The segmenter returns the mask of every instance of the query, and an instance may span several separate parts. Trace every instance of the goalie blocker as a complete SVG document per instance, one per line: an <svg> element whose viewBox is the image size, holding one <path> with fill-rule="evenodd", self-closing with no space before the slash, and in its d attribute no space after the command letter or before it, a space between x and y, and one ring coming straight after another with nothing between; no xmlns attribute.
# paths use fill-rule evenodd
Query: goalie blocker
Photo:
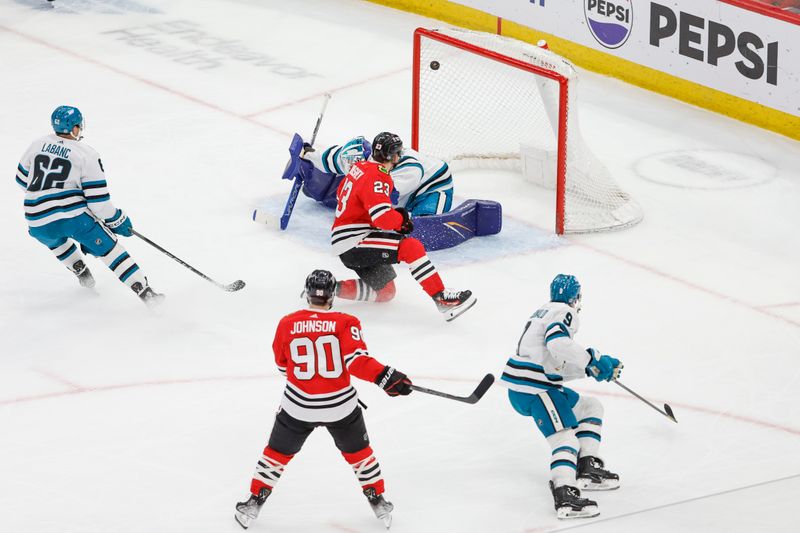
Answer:
<svg viewBox="0 0 800 533"><path fill-rule="evenodd" d="M447 213L417 217L413 218L414 230L410 235L420 240L428 251L433 251L454 247L474 237L498 234L502 228L502 206L496 201L470 199ZM281 179L294 180L302 185L302 193L332 209L336 208L336 191L343 176L323 172L315 167L312 162L300 157L303 147L303 140L299 134L295 134L289 147L290 159ZM396 202L397 198L393 196L392 201Z"/></svg>

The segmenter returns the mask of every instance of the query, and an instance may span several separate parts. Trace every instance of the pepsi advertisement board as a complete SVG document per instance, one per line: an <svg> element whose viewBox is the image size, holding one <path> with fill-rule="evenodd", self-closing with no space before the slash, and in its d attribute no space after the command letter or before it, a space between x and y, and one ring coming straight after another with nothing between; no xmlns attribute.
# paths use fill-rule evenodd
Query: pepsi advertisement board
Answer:
<svg viewBox="0 0 800 533"><path fill-rule="evenodd" d="M800 118L800 24L780 19L717 0L455 0L458 3L652 69L796 116Z"/></svg>

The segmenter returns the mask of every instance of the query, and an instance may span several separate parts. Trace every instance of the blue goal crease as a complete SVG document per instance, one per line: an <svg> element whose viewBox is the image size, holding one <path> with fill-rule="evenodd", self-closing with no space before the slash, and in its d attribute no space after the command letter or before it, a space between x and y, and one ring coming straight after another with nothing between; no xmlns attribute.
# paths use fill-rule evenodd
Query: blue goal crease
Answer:
<svg viewBox="0 0 800 533"><path fill-rule="evenodd" d="M528 223L509 217L504 217L502 231L497 235L474 238L458 246L444 250L429 252L430 258L439 266L459 266L502 258L511 258L538 251L554 249L569 245L569 241L548 231ZM290 228L279 233L281 237L303 245L319 253L330 253L330 230L333 220L333 211L301 195L295 207ZM282 214L286 195L282 193L267 197L257 204L258 210L278 216Z"/></svg>

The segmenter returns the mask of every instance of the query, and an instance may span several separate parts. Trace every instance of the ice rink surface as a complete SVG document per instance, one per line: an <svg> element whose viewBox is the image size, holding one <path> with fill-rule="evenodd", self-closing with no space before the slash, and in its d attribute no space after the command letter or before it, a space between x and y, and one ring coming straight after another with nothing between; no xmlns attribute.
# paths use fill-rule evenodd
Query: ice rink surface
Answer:
<svg viewBox="0 0 800 533"><path fill-rule="evenodd" d="M278 1L166 0L73 1L1 0L0 5L0 160L7 170L0 212L0 532L236 532L232 506L246 495L253 470L268 435L283 386L269 349L277 319L299 307L303 277L315 267L348 273L323 245L330 216L302 197L288 232L276 233L249 220L254 207L280 203L290 188L279 180L292 132L310 135L323 92L333 95L318 138L321 145L389 129L410 138L411 33L417 26L436 27L435 21L355 0ZM596 494L601 516L577 523L556 521L547 484L550 451L531 421L514 414L501 388L495 387L474 407L420 394L393 400L369 383L358 383L370 436L395 506L393 532L403 532L692 531L797 531L793 509L800 495L800 174L800 143L591 73L584 73L579 106L585 139L645 210L642 224L619 233L554 238L551 195L508 173L471 171L455 175L458 197L487 197L503 203L508 232L433 255L448 286L474 290L478 306L447 324L401 266L396 300L384 306L341 302L337 309L360 316L372 355L405 371L420 385L466 394L485 372L500 373L530 314L547 299L548 282L559 272L574 273L584 284L579 341L625 361L624 383L655 401L670 402L680 423L675 425L611 384L580 381L575 389L601 398L606 410L602 454L623 481L620 491ZM31 140L50 131L49 113L60 104L78 105L88 122L85 140L102 154L114 203L128 212L137 230L223 283L242 278L249 285L239 293L223 293L134 237L123 242L167 303L152 314L96 260L89 260L98 282L95 291L83 290L46 249L28 236L13 168ZM326 432L318 431L291 463L251 532L377 532L382 530Z"/></svg>

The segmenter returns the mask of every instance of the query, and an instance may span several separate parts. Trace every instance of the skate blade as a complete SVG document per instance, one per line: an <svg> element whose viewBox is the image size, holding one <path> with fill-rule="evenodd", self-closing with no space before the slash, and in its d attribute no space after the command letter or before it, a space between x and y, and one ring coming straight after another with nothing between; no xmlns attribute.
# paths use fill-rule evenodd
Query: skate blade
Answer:
<svg viewBox="0 0 800 533"><path fill-rule="evenodd" d="M387 514L381 517L380 518L384 524L387 530L391 527L392 520L392 516L389 512Z"/></svg>
<svg viewBox="0 0 800 533"><path fill-rule="evenodd" d="M597 506L588 506L579 511L568 507L557 509L557 518L561 520L580 518L590 518L598 516L600 513Z"/></svg>
<svg viewBox="0 0 800 533"><path fill-rule="evenodd" d="M475 305L478 299L472 294L464 303L457 307L449 310L445 313L446 321L450 322L460 316Z"/></svg>
<svg viewBox="0 0 800 533"><path fill-rule="evenodd" d="M619 489L620 485L619 480L605 480L600 483L596 483L589 480L582 479L578 479L577 484L579 489L589 491L607 491Z"/></svg>
<svg viewBox="0 0 800 533"><path fill-rule="evenodd" d="M246 515L237 511L234 516L235 519L240 526L244 529L248 528L252 519Z"/></svg>

